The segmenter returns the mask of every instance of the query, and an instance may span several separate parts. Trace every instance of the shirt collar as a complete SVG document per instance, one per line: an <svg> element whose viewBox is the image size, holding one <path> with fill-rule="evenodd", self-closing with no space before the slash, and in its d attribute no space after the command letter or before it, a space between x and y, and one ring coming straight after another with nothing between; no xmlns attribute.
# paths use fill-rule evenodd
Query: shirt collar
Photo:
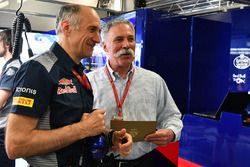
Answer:
<svg viewBox="0 0 250 167"><path fill-rule="evenodd" d="M57 42L54 42L50 48L50 51L53 52L58 59L59 63L65 68L69 70L72 70L70 69L74 68L78 71L82 70L84 69L81 63L80 64L76 64L66 52Z"/></svg>
<svg viewBox="0 0 250 167"><path fill-rule="evenodd" d="M106 64L108 68L109 73L110 73L113 80L115 81L115 79L120 78L120 77L117 72L113 71L114 70L110 67L109 60L108 60ZM130 77L134 68L135 68L133 64L133 62L130 70L127 75L128 76ZM126 78L128 78L127 76Z"/></svg>

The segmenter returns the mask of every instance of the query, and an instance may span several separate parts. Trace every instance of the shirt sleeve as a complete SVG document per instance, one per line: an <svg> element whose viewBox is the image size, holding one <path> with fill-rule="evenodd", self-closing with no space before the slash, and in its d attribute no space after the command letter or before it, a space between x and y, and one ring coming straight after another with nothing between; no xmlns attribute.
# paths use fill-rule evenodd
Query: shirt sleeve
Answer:
<svg viewBox="0 0 250 167"><path fill-rule="evenodd" d="M50 78L49 73L44 66L39 63L40 62L32 61L32 60L22 65L19 71L17 72L14 83L14 90L12 102L11 112L19 114L21 114L33 117L39 117L44 113L45 113L48 108L49 103L52 90L52 81Z"/></svg>
<svg viewBox="0 0 250 167"><path fill-rule="evenodd" d="M0 89L5 90L9 90L11 91L13 87L14 78L16 73L18 69L17 67L10 67L4 71L1 76L0 81Z"/></svg>
<svg viewBox="0 0 250 167"><path fill-rule="evenodd" d="M175 141L179 140L180 139L181 131L183 127L183 124L181 118L181 113L178 108L173 99L167 86L165 82L161 77L160 79L158 89L158 95L159 93L158 99L157 118L157 124L158 122L157 128L168 128L172 130L175 134Z"/></svg>

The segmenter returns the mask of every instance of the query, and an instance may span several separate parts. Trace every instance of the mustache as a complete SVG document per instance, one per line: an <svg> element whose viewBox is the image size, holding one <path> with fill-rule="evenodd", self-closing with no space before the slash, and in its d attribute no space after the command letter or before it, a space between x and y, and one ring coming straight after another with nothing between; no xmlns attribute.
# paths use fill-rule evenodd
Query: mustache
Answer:
<svg viewBox="0 0 250 167"><path fill-rule="evenodd" d="M130 56L135 57L135 53L133 49L129 48L127 49L122 49L118 51L115 55L116 57L120 57L124 55L132 55Z"/></svg>

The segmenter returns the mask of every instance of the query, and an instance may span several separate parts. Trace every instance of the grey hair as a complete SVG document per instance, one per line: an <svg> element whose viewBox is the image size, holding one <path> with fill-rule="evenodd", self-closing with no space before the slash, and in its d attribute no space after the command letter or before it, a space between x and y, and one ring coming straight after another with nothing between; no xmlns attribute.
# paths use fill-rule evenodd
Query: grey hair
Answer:
<svg viewBox="0 0 250 167"><path fill-rule="evenodd" d="M101 34L102 40L102 41L106 41L107 39L107 35L111 27L113 27L119 24L125 24L129 25L131 29L135 32L135 30L133 24L129 21L125 19L121 18L118 18L114 19L106 23L102 28Z"/></svg>
<svg viewBox="0 0 250 167"><path fill-rule="evenodd" d="M69 22L69 24L75 28L76 30L79 29L80 19L80 13L79 15L81 8L80 10L80 5L70 4L72 5L66 5L62 6L56 19L56 33L59 34L61 33L61 27L60 23L65 20Z"/></svg>

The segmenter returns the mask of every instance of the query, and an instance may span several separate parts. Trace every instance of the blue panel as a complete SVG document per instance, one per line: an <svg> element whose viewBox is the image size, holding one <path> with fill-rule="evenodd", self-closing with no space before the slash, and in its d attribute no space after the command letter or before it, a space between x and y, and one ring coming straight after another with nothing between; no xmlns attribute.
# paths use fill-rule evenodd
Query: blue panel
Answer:
<svg viewBox="0 0 250 167"><path fill-rule="evenodd" d="M215 113L218 109L220 105L228 90L229 74L229 67L230 45L230 37L231 29L230 24L221 22L208 20L204 19L195 18L193 24L193 50L192 54L191 81L190 104L190 112L201 113Z"/></svg>
<svg viewBox="0 0 250 167"><path fill-rule="evenodd" d="M203 16L203 18L211 19L223 22L226 22L231 23L232 27L231 40L231 47L230 66L230 70L229 74L230 78L229 87L230 91L235 92L249 91L250 89L250 69L249 71L250 65L250 26L249 22L250 14L250 8L244 8L244 10L240 9L231 10L227 12L219 13Z"/></svg>
<svg viewBox="0 0 250 167"><path fill-rule="evenodd" d="M216 112L228 90L229 72L230 34L231 33L230 24L203 19L186 17L188 18L181 17L169 19L162 14L157 17L153 16L155 11L147 12L147 16L144 22L144 29L145 34L142 53L142 67L156 72L162 76L168 85L175 101L182 113Z"/></svg>
<svg viewBox="0 0 250 167"><path fill-rule="evenodd" d="M199 164L203 166L212 167L244 167L249 166L250 162L250 137L250 128L242 126L242 120L241 115L226 112L222 112L221 119L219 120L215 120L189 115L185 115L183 120L184 126L180 142L180 157L185 159Z"/></svg>
<svg viewBox="0 0 250 167"><path fill-rule="evenodd" d="M230 65L230 90L236 92L246 91L250 91L250 44L250 26L249 22L250 14L250 9L245 9L243 10L238 10L231 12L232 20L232 35Z"/></svg>
<svg viewBox="0 0 250 167"><path fill-rule="evenodd" d="M146 26L147 26L146 30L144 46L144 53L143 57L144 59L142 62L144 68L151 70L156 72L164 78L175 101L181 112L184 113L187 111L188 85L189 60L190 40L190 21L186 18L181 18L169 19L157 17L153 17L147 20Z"/></svg>

